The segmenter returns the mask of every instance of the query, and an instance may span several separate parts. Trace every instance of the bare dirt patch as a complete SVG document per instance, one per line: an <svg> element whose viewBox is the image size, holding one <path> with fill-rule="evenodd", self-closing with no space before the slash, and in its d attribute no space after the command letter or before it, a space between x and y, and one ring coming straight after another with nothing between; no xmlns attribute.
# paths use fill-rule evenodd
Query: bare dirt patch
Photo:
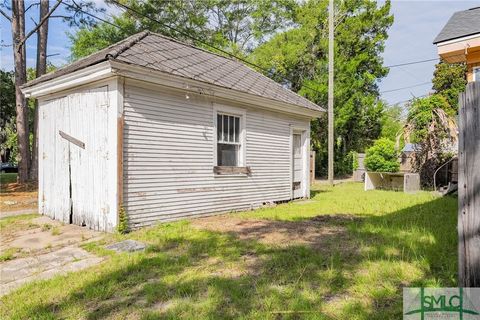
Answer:
<svg viewBox="0 0 480 320"><path fill-rule="evenodd" d="M3 215L13 211L24 210L31 210L33 214L33 212L38 212L37 201L38 203L38 194L36 189L36 185L32 184L27 184L9 183L7 184L3 184L0 188L0 217Z"/></svg>
<svg viewBox="0 0 480 320"><path fill-rule="evenodd" d="M196 228L219 232L230 233L243 240L255 240L265 244L283 247L294 245L307 245L320 250L330 250L333 246L338 248L341 245L344 250L354 249L355 244L351 242L345 224L358 219L356 216L346 215L323 215L300 221L284 221L252 219L245 219L237 218L231 215L215 216L193 220L191 225Z"/></svg>
<svg viewBox="0 0 480 320"><path fill-rule="evenodd" d="M62 224L61 222L53 220L45 216L34 216L29 219L19 219L13 221L2 228L1 233L0 251L3 252L14 249L16 253L12 258L23 257L30 255L48 252L63 247L73 245L77 245L88 240L92 240L102 236L102 233L93 231L86 228L74 225Z"/></svg>

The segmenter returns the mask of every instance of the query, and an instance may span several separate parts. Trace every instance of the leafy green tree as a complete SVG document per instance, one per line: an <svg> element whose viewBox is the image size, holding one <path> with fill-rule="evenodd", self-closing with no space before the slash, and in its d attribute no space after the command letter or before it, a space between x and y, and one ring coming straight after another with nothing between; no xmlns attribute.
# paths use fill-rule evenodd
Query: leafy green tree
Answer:
<svg viewBox="0 0 480 320"><path fill-rule="evenodd" d="M2 161L12 161L16 162L17 145L15 125L16 123L15 94L15 86L13 78L14 78L13 72L7 72L0 69L0 116L0 153L2 157Z"/></svg>
<svg viewBox="0 0 480 320"><path fill-rule="evenodd" d="M365 166L368 171L379 172L397 172L399 169L399 162L398 157L399 155L395 147L395 143L391 140L385 138L381 138L375 142L373 146L367 149L365 159Z"/></svg>
<svg viewBox="0 0 480 320"><path fill-rule="evenodd" d="M467 83L466 76L467 69L465 63L451 64L442 61L436 65L432 82L433 82L433 88L435 92L445 97L449 104L454 110L458 110L458 101L459 93L463 92Z"/></svg>
<svg viewBox="0 0 480 320"><path fill-rule="evenodd" d="M387 31L393 22L393 17L390 13L390 2L386 1L382 6L373 1L354 0L336 1L335 58L335 169L336 174L343 174L351 172L351 162L347 156L350 151L362 151L380 136L384 104L378 100L378 91L377 80L387 75L388 69L384 67L381 55L387 35ZM275 35L267 42L253 51L254 61L269 71L268 75L320 105L327 106L328 76L328 62L327 58L328 46L328 0L310 0L299 7L294 14L294 27ZM319 156L316 171L323 175L327 166L327 118L323 117L312 122L312 143Z"/></svg>
<svg viewBox="0 0 480 320"><path fill-rule="evenodd" d="M401 105L394 105L385 107L382 119L381 137L389 139L393 141L401 140L400 138L403 132L403 128L405 124L405 120L402 114L403 112ZM400 144L404 140L398 141L399 143L397 147L401 148L404 146Z"/></svg>
<svg viewBox="0 0 480 320"><path fill-rule="evenodd" d="M126 11L120 15L113 18L111 22L121 28L118 28L107 23L100 23L94 27L86 26L70 36L72 43L72 58L77 59L113 44L141 30L150 30L185 41L192 41L190 36L209 43L238 55L245 55L279 28L285 28L291 19L291 14L296 6L295 0L275 0L271 1L255 0L196 0L168 1L148 0L144 1L134 0L121 0L120 2L140 13L161 22L160 24L147 18L140 17L132 11Z"/></svg>

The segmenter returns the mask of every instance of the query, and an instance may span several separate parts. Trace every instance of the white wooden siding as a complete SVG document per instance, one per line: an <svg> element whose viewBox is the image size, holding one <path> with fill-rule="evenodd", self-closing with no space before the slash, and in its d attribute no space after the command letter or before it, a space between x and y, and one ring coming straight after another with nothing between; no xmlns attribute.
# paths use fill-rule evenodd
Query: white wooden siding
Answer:
<svg viewBox="0 0 480 320"><path fill-rule="evenodd" d="M215 144L214 137L214 108L228 106L225 102L219 103L206 96L176 92L160 86L144 85L136 81L127 81L125 85L124 102L124 135L123 139L124 162L123 201L129 217L130 224L135 227L151 224L158 221L165 221L194 216L247 209L257 207L266 202L290 199L292 194L292 165L291 136L292 128L303 128L309 136L309 119L263 111L256 108L244 107L246 114L246 166L251 167L252 172L251 176L214 176L213 169ZM307 188L304 196L308 195Z"/></svg>
<svg viewBox="0 0 480 320"><path fill-rule="evenodd" d="M117 223L116 184L117 179L116 154L116 124L117 114L116 81L100 84L78 89L41 100L39 112L40 119L39 126L39 212L66 223L70 222L71 202L73 205L72 223L80 225L85 225L95 230L112 231ZM67 141L58 134L60 130L86 144L84 149Z"/></svg>

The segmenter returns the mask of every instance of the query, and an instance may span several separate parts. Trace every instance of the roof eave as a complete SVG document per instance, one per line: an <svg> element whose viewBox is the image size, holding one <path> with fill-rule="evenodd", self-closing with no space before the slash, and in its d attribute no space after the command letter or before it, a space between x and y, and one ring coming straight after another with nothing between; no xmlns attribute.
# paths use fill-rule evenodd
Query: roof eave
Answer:
<svg viewBox="0 0 480 320"><path fill-rule="evenodd" d="M435 39L433 43L433 44L437 45L441 45L443 43L447 43L451 42L460 41L473 37L480 36L480 32L476 31L478 32L474 32L467 34L465 34L460 36L443 39L439 40Z"/></svg>
<svg viewBox="0 0 480 320"><path fill-rule="evenodd" d="M22 91L27 98L37 98L61 91L66 90L99 80L105 79L112 76L112 70L110 62L107 60L82 69L77 70L71 73L31 85L27 84L21 88Z"/></svg>

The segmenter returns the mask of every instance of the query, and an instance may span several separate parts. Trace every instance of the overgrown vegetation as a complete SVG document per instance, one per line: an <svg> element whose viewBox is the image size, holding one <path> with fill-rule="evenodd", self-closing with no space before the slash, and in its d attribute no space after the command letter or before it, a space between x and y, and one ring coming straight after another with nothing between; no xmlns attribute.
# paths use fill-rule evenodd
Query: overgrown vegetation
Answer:
<svg viewBox="0 0 480 320"><path fill-rule="evenodd" d="M399 169L399 162L398 158L399 154L395 147L395 143L389 139L383 138L376 141L373 146L368 149L367 150L365 158L365 166L368 171L379 172L397 172Z"/></svg>
<svg viewBox="0 0 480 320"><path fill-rule="evenodd" d="M434 76L432 80L434 89L436 93L444 97L447 101L451 109L458 111L458 102L459 94L464 91L467 83L466 76L467 69L465 63L452 64L441 61L435 66Z"/></svg>
<svg viewBox="0 0 480 320"><path fill-rule="evenodd" d="M125 234L129 231L128 224L128 219L126 211L123 205L121 205L119 211L118 216L119 222L118 220L117 231L121 234Z"/></svg>
<svg viewBox="0 0 480 320"><path fill-rule="evenodd" d="M209 231L195 227L195 222L176 222L136 231L124 236L112 235L102 242L86 244L86 249L106 257L106 261L90 269L23 286L19 290L1 298L0 318L5 319L76 319L80 318L91 319L181 319L276 319L280 318L339 319L397 319L402 317L402 287L434 286L439 287L456 286L457 254L456 218L457 202L455 198L447 197L437 198L426 192L411 194L387 191L364 192L362 184L344 184L333 187L317 186L312 187L312 200L308 202L295 202L254 211L229 215L233 219L242 219L244 225L253 224L241 233ZM142 241L148 244L146 252L117 254L103 248L103 244L127 238ZM262 242L265 235L283 228L293 228L299 234L308 233L308 242ZM263 228L259 227L257 220L262 218Z"/></svg>
<svg viewBox="0 0 480 320"><path fill-rule="evenodd" d="M458 139L457 126L455 118L456 111L448 102L444 96L437 94L427 97L413 100L409 107L407 123L405 130L405 139L417 145L414 160L413 167L415 171L420 173L421 181L424 186L431 186L433 182L433 175L435 170L455 153Z"/></svg>

